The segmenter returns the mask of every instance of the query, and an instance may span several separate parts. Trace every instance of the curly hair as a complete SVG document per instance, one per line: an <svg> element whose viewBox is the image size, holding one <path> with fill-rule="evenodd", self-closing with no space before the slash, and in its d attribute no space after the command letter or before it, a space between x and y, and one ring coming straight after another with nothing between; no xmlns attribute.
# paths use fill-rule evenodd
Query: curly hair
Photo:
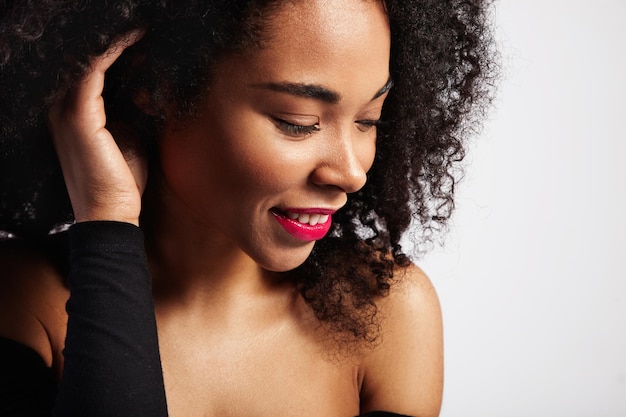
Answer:
<svg viewBox="0 0 626 417"><path fill-rule="evenodd" d="M32 237L48 233L56 225L72 221L71 208L45 123L46 109L53 100L81 78L93 57L102 54L115 39L132 29L142 27L147 31L143 39L124 53L108 72L105 99L109 120L129 125L149 147L163 125L157 114L169 103L175 103L179 117L190 117L210 81L212 65L223 55L262 45L263 29L281 0L176 0L118 0L105 2L60 0L3 0L0 5L0 229L17 236ZM347 205L337 214L330 235L318 242L305 264L287 273L319 320L350 339L371 342L377 337L376 298L386 295L394 279L394 270L410 263L399 242L413 220L420 225L420 239L427 241L438 230L445 227L454 207L453 197L467 136L475 131L491 98L494 56L489 21L489 0L385 0L392 36L390 69L394 85L383 107L383 125L379 127L376 156L364 188L349 196ZM155 110L147 116L132 100L141 91Z"/></svg>

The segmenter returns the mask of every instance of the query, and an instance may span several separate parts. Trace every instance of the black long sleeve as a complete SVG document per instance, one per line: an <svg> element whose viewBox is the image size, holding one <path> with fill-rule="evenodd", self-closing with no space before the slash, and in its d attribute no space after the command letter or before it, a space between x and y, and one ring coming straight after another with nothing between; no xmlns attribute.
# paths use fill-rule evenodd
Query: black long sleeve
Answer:
<svg viewBox="0 0 626 417"><path fill-rule="evenodd" d="M53 416L109 417L113 416L160 417L167 416L167 411L149 274L145 257L142 230L130 224L113 222L86 222L70 227L70 271L69 276L70 298L67 304L68 322L62 379L59 385Z"/></svg>

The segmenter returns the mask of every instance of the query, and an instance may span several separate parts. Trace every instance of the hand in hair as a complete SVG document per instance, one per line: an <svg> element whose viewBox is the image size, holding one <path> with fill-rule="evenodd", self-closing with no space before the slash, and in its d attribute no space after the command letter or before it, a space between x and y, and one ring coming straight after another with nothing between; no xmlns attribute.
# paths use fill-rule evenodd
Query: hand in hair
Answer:
<svg viewBox="0 0 626 417"><path fill-rule="evenodd" d="M100 220L120 221L138 225L141 206L141 196L145 187L147 178L147 164L145 159L134 154L129 155L122 152L106 126L106 116L102 94L107 70L127 48L137 42L143 34L141 31L132 31L113 43L105 53L95 58L91 64L91 71L74 87L52 105L48 113L49 127L61 166L75 216L77 222Z"/></svg>

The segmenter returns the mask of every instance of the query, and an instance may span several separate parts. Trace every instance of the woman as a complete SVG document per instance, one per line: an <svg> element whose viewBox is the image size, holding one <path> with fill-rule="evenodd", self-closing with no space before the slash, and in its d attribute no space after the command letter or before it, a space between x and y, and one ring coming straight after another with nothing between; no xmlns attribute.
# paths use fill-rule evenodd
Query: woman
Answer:
<svg viewBox="0 0 626 417"><path fill-rule="evenodd" d="M398 241L415 215L426 234L446 221L452 205L454 163L462 159L461 134L474 121L471 103L483 103L487 38L484 31L484 2L436 2L316 0L228 2L121 2L103 5L44 4L34 10L7 4L3 16L3 139L6 149L44 148L37 135L47 126L53 140L76 223L69 230L70 250L69 277L65 280L63 261L49 242L66 239L62 232L36 242L36 226L57 224L66 218L61 207L35 202L53 187L34 180L27 197L31 215L19 217L23 203L14 187L4 186L3 230L31 239L9 239L0 252L3 268L0 334L4 361L23 384L1 400L25 416L36 402L29 395L49 396L40 413L60 415L305 415L352 416L380 410L416 416L437 416L441 403L442 381L441 323L437 297L427 277L403 255ZM46 61L50 72L37 67Z"/></svg>

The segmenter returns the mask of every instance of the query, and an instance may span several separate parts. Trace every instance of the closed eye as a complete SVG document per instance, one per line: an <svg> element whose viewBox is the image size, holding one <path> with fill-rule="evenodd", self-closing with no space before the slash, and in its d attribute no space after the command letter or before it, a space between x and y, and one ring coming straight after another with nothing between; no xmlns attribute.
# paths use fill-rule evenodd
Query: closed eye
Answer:
<svg viewBox="0 0 626 417"><path fill-rule="evenodd" d="M309 135L316 132L320 130L319 124L317 123L310 125L304 125L294 124L282 119L278 118L273 118L274 122L280 131L290 136L297 137L301 137Z"/></svg>
<svg viewBox="0 0 626 417"><path fill-rule="evenodd" d="M361 131L365 132L377 127L381 126L383 123L380 119L375 120L369 119L366 119L362 120L358 120L355 122L357 126Z"/></svg>

